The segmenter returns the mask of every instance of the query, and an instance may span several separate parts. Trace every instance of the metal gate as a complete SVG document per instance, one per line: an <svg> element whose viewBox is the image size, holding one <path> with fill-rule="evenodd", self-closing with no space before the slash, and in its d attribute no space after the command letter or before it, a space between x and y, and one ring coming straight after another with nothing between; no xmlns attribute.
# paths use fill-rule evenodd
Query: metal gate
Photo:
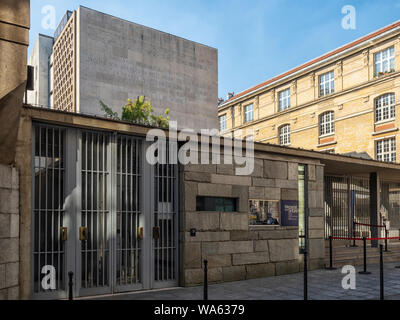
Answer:
<svg viewBox="0 0 400 320"><path fill-rule="evenodd" d="M145 151L148 146L142 138L101 132L55 127L43 124L34 124L33 133L33 170L34 178L32 183L33 205L32 214L33 222L32 293L35 298L66 298L67 286L67 272L74 271L75 296L84 296L173 286L177 285L178 264L177 237L177 164L160 164L152 166L145 161ZM49 288L50 280L49 266L55 269L56 282L54 288Z"/></svg>
<svg viewBox="0 0 400 320"><path fill-rule="evenodd" d="M356 230L353 230L353 221L366 224L370 224L370 195L369 178L361 177L329 176L324 176L325 196L325 237L333 236L342 237L351 237L354 231L358 232L358 236L369 231L369 227L358 225Z"/></svg>

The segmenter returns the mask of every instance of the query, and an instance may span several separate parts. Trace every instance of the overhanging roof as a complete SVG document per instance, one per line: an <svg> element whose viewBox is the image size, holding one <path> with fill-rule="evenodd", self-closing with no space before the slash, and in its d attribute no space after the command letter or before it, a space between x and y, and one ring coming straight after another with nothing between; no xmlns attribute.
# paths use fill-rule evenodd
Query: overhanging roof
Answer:
<svg viewBox="0 0 400 320"><path fill-rule="evenodd" d="M386 180L396 180L400 182L400 164L394 163L389 163L355 157L347 155L333 154L311 150L255 142L254 147L255 153L271 153L285 157L294 158L301 158L315 160L325 165L325 172L329 174L342 175L357 175L368 174L372 172L380 172L382 178ZM97 130L102 130L145 136L154 127L134 124L124 121L118 121L100 117L36 107L25 105L23 109L23 116L28 116L34 121L39 121L59 125L76 127ZM167 135L168 137L168 130L163 129Z"/></svg>

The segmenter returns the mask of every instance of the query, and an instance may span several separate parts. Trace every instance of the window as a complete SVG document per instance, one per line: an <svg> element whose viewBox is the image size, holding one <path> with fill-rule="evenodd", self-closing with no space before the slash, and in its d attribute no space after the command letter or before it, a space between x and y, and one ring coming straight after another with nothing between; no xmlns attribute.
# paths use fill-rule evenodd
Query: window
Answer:
<svg viewBox="0 0 400 320"><path fill-rule="evenodd" d="M319 76L319 84L320 94L319 92L320 97L333 93L334 93L334 72L332 71Z"/></svg>
<svg viewBox="0 0 400 320"><path fill-rule="evenodd" d="M385 50L379 52L375 54L374 58L375 70L375 76L381 75L385 73L394 71L394 47L392 47Z"/></svg>
<svg viewBox="0 0 400 320"><path fill-rule="evenodd" d="M250 105L245 106L244 111L245 109L245 120L244 118L245 123L249 122L254 120L253 105L254 104L250 104Z"/></svg>
<svg viewBox="0 0 400 320"><path fill-rule="evenodd" d="M282 111L289 108L290 106L290 88L283 91L279 92L279 111Z"/></svg>
<svg viewBox="0 0 400 320"><path fill-rule="evenodd" d="M254 200L249 200L249 225L279 225L280 214L279 209L279 201Z"/></svg>
<svg viewBox="0 0 400 320"><path fill-rule="evenodd" d="M219 117L220 127L220 131L224 131L227 130L226 115L221 116Z"/></svg>
<svg viewBox="0 0 400 320"><path fill-rule="evenodd" d="M219 212L236 212L237 210L237 205L238 199L236 198L213 197L198 196L196 200L196 211Z"/></svg>
<svg viewBox="0 0 400 320"><path fill-rule="evenodd" d="M393 119L395 118L395 94L391 93L378 97L375 101L375 120L376 122Z"/></svg>
<svg viewBox="0 0 400 320"><path fill-rule="evenodd" d="M330 112L326 112L321 115L320 116L320 136L328 135L329 134L333 134L335 129L334 124L334 112L332 111L328 111Z"/></svg>
<svg viewBox="0 0 400 320"><path fill-rule="evenodd" d="M392 138L388 139L377 141L376 146L376 157L378 161L391 162L396 162L396 140L395 138Z"/></svg>
<svg viewBox="0 0 400 320"><path fill-rule="evenodd" d="M285 125L279 128L279 141L280 145L289 145L290 143L290 125Z"/></svg>

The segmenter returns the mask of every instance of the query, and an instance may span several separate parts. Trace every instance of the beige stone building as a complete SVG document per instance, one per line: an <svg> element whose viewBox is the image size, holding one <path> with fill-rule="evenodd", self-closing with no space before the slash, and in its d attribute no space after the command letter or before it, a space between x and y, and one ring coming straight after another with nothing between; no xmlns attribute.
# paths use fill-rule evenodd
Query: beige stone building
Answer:
<svg viewBox="0 0 400 320"><path fill-rule="evenodd" d="M400 150L398 106L400 99L400 21L386 27L304 64L234 96L220 105L218 111L222 135L238 138L252 138L257 142L277 144L343 154L348 154L386 161L399 161L398 151Z"/></svg>

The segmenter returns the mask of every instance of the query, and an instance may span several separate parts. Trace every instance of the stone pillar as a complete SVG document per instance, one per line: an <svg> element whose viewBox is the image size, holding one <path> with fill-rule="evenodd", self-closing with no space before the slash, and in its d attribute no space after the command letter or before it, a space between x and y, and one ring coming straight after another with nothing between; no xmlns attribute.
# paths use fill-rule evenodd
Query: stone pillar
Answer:
<svg viewBox="0 0 400 320"><path fill-rule="evenodd" d="M27 73L27 53L29 42L30 12L30 0L2 0L0 3L0 46L1 50L0 71L0 163L8 165L14 163L16 141L18 132L19 117L21 112L24 93L25 92Z"/></svg>
<svg viewBox="0 0 400 320"><path fill-rule="evenodd" d="M19 184L18 172L15 167L0 165L0 300L14 300L19 298L19 252L18 248L19 244Z"/></svg>
<svg viewBox="0 0 400 320"><path fill-rule="evenodd" d="M378 187L379 189L378 178L378 173L374 172L370 174L370 224L373 225L377 225L379 224L378 213L378 196L379 192ZM378 237L379 233L378 234L378 229L376 228L371 227L371 237L373 238ZM379 242L375 240L371 242L372 247L377 247Z"/></svg>

